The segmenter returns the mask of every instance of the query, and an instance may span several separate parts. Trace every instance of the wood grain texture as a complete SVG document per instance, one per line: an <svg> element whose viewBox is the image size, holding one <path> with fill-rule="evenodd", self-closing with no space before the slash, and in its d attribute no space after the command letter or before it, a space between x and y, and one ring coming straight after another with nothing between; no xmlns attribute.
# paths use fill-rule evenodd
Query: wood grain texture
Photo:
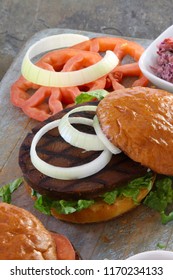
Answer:
<svg viewBox="0 0 173 280"><path fill-rule="evenodd" d="M135 253L141 252L145 250L153 250L158 249L158 243L163 244L167 250L173 250L173 222L162 226L159 215L155 212L143 206L138 207L127 214L112 221L103 223L86 225L79 225L71 224L59 221L52 217L41 214L33 207L33 202L23 185L13 194L12 203L22 207L30 211L39 218L48 229L54 231L64 234L71 240L75 247L80 253L83 259L125 259ZM18 156L20 145L27 134L38 122L31 120L23 114L21 110L13 106L10 102L10 85L19 77L20 73L21 62L24 55L29 46L37 40L46 36L55 34L72 32L77 34L80 31L63 29L46 29L34 35L25 45L7 72L0 84L0 150L1 154L0 159L0 185L7 183L22 175L18 163ZM145 47L150 43L150 40L134 39ZM81 32L81 33L92 37L102 35L97 33Z"/></svg>

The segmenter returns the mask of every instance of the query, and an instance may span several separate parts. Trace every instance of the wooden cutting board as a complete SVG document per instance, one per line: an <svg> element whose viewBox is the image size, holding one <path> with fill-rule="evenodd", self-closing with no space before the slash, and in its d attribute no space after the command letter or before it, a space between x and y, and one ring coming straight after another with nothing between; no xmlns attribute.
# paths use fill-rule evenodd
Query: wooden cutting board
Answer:
<svg viewBox="0 0 173 280"><path fill-rule="evenodd" d="M166 250L173 250L173 223L171 222L166 225L162 225L158 213L141 205L134 210L118 218L108 222L86 225L79 225L71 224L59 221L52 217L43 215L33 208L33 202L29 196L23 185L12 195L12 203L30 211L41 220L47 229L64 234L69 238L75 247L80 252L82 259L113 259L120 260L125 259L134 254L147 250L154 250L159 249L158 244L162 244ZM78 33L92 37L108 35L68 29L46 29L36 34L28 41L20 52L2 80L0 86L0 171L0 186L14 180L22 175L18 163L18 156L19 148L26 135L38 122L31 120L26 116L22 112L19 108L13 106L10 102L10 88L12 84L20 75L21 62L28 47L39 39L51 35L65 33ZM131 38L126 38L137 42L146 47L150 44L150 40Z"/></svg>

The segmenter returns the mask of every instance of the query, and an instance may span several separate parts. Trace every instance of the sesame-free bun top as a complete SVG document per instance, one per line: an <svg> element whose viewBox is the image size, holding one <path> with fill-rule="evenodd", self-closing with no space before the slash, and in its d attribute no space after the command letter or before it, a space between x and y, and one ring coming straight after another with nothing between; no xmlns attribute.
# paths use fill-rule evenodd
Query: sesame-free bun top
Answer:
<svg viewBox="0 0 173 280"><path fill-rule="evenodd" d="M173 175L173 95L163 90L144 87L134 87L121 89L110 93L100 102L97 108L97 114L102 129L105 134L112 143L119 148L133 160L140 163L158 173L168 175Z"/></svg>
<svg viewBox="0 0 173 280"><path fill-rule="evenodd" d="M57 259L55 242L50 233L46 230L41 222L34 216L28 211L23 209L16 206L5 203L0 203L0 260L36 260Z"/></svg>

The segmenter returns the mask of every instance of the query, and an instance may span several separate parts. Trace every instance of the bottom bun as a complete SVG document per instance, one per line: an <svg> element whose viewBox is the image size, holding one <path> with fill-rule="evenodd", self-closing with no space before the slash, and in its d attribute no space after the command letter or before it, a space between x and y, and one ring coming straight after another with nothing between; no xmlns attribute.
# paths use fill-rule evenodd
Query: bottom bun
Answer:
<svg viewBox="0 0 173 280"><path fill-rule="evenodd" d="M126 197L122 197L124 198L117 198L115 203L111 205L108 204L103 201L101 201L97 202L88 208L81 210L81 211L66 215L64 214L60 214L54 209L53 208L51 212L54 217L59 219L65 221L73 223L82 223L80 224L89 223L94 223L107 221L117 217L131 210L137 206L139 205L132 200L134 199ZM146 189L142 189L139 194L137 200L138 204L145 198L149 191Z"/></svg>

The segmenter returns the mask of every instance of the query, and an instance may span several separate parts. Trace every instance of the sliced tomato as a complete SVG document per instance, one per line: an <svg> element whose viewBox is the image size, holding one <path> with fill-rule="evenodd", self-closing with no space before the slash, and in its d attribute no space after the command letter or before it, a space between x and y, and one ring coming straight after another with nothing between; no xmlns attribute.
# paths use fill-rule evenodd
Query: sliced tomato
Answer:
<svg viewBox="0 0 173 280"><path fill-rule="evenodd" d="M75 99L83 90L85 92L97 89L105 89L109 91L116 90L124 87L123 80L124 77L133 76L133 82L131 86L148 86L148 81L141 72L138 65L138 61L144 50L142 46L135 42L121 38L111 37L96 37L76 45L72 47L51 51L46 54L36 63L39 67L52 71L75 71L89 66L98 62L102 58L101 53L110 50L115 52L119 59L119 64L112 72L97 80L87 84L80 86L59 88L43 87L33 84L25 79L21 76L11 87L11 100L12 104L21 108L26 115L39 121L43 121L68 106L75 103ZM129 55L134 59L134 63L124 65L123 61L124 57Z"/></svg>
<svg viewBox="0 0 173 280"><path fill-rule="evenodd" d="M55 241L57 250L57 259L60 260L75 260L76 258L76 253L71 243L68 239L68 238L63 235L56 233L51 232L51 234Z"/></svg>

